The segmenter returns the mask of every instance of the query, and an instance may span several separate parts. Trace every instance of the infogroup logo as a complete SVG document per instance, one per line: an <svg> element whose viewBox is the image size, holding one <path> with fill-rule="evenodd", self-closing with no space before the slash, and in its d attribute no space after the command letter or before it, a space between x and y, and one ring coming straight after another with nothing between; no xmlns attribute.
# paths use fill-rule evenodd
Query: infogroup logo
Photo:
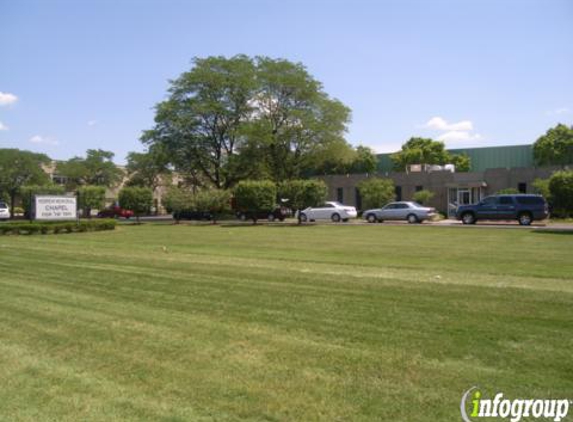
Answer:
<svg viewBox="0 0 573 422"><path fill-rule="evenodd" d="M462 419L466 422L473 422L480 418L497 418L501 420L508 419L512 422L519 422L522 418L547 419L558 422L567 416L570 404L570 400L566 399L510 399L504 398L504 394L500 392L496 393L492 399L487 399L483 397L482 393L476 385L465 392L462 397L460 407Z"/></svg>

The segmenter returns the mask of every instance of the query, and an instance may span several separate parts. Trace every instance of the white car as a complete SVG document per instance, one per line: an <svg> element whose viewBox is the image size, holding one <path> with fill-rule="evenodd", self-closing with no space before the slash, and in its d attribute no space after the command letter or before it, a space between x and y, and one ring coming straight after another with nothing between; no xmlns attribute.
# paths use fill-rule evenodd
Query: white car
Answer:
<svg viewBox="0 0 573 422"><path fill-rule="evenodd" d="M357 218L357 212L355 207L344 205L338 202L326 202L318 207L309 207L300 212L300 220L303 222L319 220L330 220L334 222L347 221L351 218Z"/></svg>
<svg viewBox="0 0 573 422"><path fill-rule="evenodd" d="M10 218L10 212L8 207L6 203L4 202L0 202L0 220L6 220Z"/></svg>

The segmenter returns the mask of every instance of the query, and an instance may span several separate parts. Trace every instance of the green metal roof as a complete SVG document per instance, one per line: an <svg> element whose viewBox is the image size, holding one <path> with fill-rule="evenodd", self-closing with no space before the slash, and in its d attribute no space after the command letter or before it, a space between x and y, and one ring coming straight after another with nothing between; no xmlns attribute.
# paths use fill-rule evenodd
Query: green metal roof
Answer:
<svg viewBox="0 0 573 422"><path fill-rule="evenodd" d="M453 154L466 154L470 157L471 163L471 167L470 171L480 172L488 169L499 168L534 167L533 154L533 147L530 143L529 145L521 145L501 146L472 148L450 149L448 151ZM378 154L378 172L388 172L392 171L392 162L390 158L390 154Z"/></svg>

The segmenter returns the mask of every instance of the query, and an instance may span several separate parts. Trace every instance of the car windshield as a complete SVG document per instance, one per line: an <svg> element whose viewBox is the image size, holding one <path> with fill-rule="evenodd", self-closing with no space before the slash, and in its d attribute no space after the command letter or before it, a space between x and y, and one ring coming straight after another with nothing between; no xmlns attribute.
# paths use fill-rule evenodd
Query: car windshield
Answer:
<svg viewBox="0 0 573 422"><path fill-rule="evenodd" d="M8 207L6 203L2 202L0 202L0 208L5 209L9 208Z"/></svg>
<svg viewBox="0 0 573 422"><path fill-rule="evenodd" d="M411 206L412 205L415 207L419 208L423 208L423 205L420 204L416 202L411 202Z"/></svg>
<svg viewBox="0 0 573 422"><path fill-rule="evenodd" d="M336 201L333 201L329 203L336 206L341 206L344 204L339 203L341 202Z"/></svg>

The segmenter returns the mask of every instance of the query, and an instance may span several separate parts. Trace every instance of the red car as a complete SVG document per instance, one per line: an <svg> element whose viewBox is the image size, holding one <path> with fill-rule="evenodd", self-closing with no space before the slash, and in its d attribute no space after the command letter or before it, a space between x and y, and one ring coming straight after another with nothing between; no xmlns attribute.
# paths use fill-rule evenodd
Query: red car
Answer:
<svg viewBox="0 0 573 422"><path fill-rule="evenodd" d="M117 218L122 217L128 219L134 216L133 211L124 209L118 206L112 206L112 207L102 210L98 212L97 217L104 218Z"/></svg>

